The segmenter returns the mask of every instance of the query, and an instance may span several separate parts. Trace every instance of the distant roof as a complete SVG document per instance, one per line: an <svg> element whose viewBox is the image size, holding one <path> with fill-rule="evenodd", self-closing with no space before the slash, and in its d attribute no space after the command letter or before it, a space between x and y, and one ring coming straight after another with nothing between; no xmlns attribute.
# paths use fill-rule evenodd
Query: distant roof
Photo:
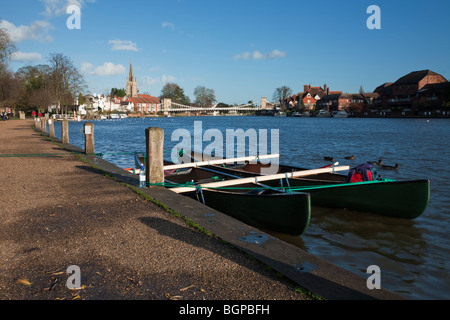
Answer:
<svg viewBox="0 0 450 320"><path fill-rule="evenodd" d="M385 83L377 87L374 91L374 93L385 94L392 93L392 84L394 83L388 82Z"/></svg>
<svg viewBox="0 0 450 320"><path fill-rule="evenodd" d="M325 90L320 87L314 87L312 86L307 88L309 89L305 92L300 92L298 96L303 98L309 93L314 97L317 95L321 98L325 96L326 94Z"/></svg>
<svg viewBox="0 0 450 320"><path fill-rule="evenodd" d="M377 93L363 93L363 96L366 98L378 98L379 96L379 94Z"/></svg>
<svg viewBox="0 0 450 320"><path fill-rule="evenodd" d="M130 97L126 100L129 101L130 101L136 104L137 103L146 103L155 104L159 104L160 102L159 98L148 95L140 94L138 94L138 97Z"/></svg>
<svg viewBox="0 0 450 320"><path fill-rule="evenodd" d="M433 90L438 89L436 90L442 89L446 89L450 86L450 82L444 82L440 83L428 84L423 87L422 90Z"/></svg>
<svg viewBox="0 0 450 320"><path fill-rule="evenodd" d="M418 83L419 82L424 78L429 75L436 75L440 76L440 74L438 74L432 71L428 70L424 70L420 71L416 71L409 73L409 74L402 77L395 82L394 85L414 84Z"/></svg>
<svg viewBox="0 0 450 320"><path fill-rule="evenodd" d="M340 98L345 99L361 99L364 97L359 93L343 93L345 94L341 94Z"/></svg>
<svg viewBox="0 0 450 320"><path fill-rule="evenodd" d="M443 83L439 83L429 84L425 85L422 89L418 91L418 93L422 93L427 91L436 92L444 92L450 88L450 82L441 82Z"/></svg>
<svg viewBox="0 0 450 320"><path fill-rule="evenodd" d="M340 98L341 94L340 93L338 94L329 94L323 97L321 100L335 100Z"/></svg>

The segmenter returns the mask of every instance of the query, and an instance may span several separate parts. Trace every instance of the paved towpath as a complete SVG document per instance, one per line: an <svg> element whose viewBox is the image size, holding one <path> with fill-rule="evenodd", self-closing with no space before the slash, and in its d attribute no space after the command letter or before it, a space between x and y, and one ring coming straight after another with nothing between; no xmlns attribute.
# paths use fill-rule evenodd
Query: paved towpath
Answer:
<svg viewBox="0 0 450 320"><path fill-rule="evenodd" d="M249 299L264 300L269 299L302 300L306 297L294 291L296 285L270 271L262 264L229 245L187 226L182 219L173 217L161 208L141 198L132 190L112 179L105 177L90 166L32 130L33 121L12 121L0 122L0 300L109 299L153 299L158 300L179 299L194 300ZM81 271L81 290L71 291L66 286L67 277L66 270L71 265L77 265Z"/></svg>

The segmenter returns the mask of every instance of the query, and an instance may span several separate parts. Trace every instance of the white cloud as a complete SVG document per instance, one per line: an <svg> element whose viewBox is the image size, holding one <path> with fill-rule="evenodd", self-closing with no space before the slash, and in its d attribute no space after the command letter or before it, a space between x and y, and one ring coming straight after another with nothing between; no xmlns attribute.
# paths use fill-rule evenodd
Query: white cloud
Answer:
<svg viewBox="0 0 450 320"><path fill-rule="evenodd" d="M175 31L175 27L173 23L169 22L163 22L162 25L163 28L167 28L173 31Z"/></svg>
<svg viewBox="0 0 450 320"><path fill-rule="evenodd" d="M144 86L149 86L159 84L164 85L167 83L176 81L176 78L173 76L167 75L163 75L159 78L154 78L150 76L144 76L140 78L138 78L139 84L141 87Z"/></svg>
<svg viewBox="0 0 450 320"><path fill-rule="evenodd" d="M268 58L270 59L274 59L284 57L286 56L286 53L282 52L278 50L273 50L273 51L269 53Z"/></svg>
<svg viewBox="0 0 450 320"><path fill-rule="evenodd" d="M162 84L166 84L167 83L176 81L176 78L174 76L170 76L169 74L169 76L163 75L161 80Z"/></svg>
<svg viewBox="0 0 450 320"><path fill-rule="evenodd" d="M121 40L117 39L115 40L111 40L110 39L109 44L113 45L111 49L114 51L138 51L137 45L136 43L129 40Z"/></svg>
<svg viewBox="0 0 450 320"><path fill-rule="evenodd" d="M149 77L151 76L145 76L139 79L139 84L142 86L148 86L156 84L158 84L162 81L160 79Z"/></svg>
<svg viewBox="0 0 450 320"><path fill-rule="evenodd" d="M286 53L282 52L279 50L274 50L267 54L262 53L257 50L256 49L253 53L249 52L245 52L241 54L235 55L234 60L265 60L272 59L281 58L286 56Z"/></svg>
<svg viewBox="0 0 450 320"><path fill-rule="evenodd" d="M126 74L126 67L120 64L115 64L111 62L106 62L101 66L97 66L97 67L90 63L86 62L81 64L81 72L87 74L101 76L110 76L117 75Z"/></svg>
<svg viewBox="0 0 450 320"><path fill-rule="evenodd" d="M92 73L92 70L96 67L93 64L85 62L86 63L82 63L81 68L81 72L84 73Z"/></svg>
<svg viewBox="0 0 450 320"><path fill-rule="evenodd" d="M12 61L21 62L33 62L42 60L42 58L43 58L41 54L36 52L29 52L31 53L17 51L11 54L11 59Z"/></svg>
<svg viewBox="0 0 450 320"><path fill-rule="evenodd" d="M87 3L94 3L97 1L95 0L40 0L40 1L44 6L45 10L42 14L49 17L52 16L58 16L67 14L67 8L72 5L75 5L81 8Z"/></svg>
<svg viewBox="0 0 450 320"><path fill-rule="evenodd" d="M48 34L49 30L54 29L54 28L49 22L45 21L36 21L32 22L29 26L23 25L17 26L14 24L5 20L0 20L0 28L6 29L10 36L12 42L18 43L27 40L35 40L48 42L54 39Z"/></svg>

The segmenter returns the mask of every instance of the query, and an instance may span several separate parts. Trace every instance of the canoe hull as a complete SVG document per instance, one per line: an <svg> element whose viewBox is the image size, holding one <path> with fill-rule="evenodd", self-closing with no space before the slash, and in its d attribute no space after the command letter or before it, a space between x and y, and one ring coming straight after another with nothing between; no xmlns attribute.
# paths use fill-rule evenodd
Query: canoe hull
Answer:
<svg viewBox="0 0 450 320"><path fill-rule="evenodd" d="M311 215L311 201L309 193L294 192L290 193L275 191L264 187L258 184L244 184L232 188L204 189L196 190L195 185L191 185L192 191L183 194L199 201L212 208L257 228L275 231L297 236L302 235L309 226ZM203 183L212 180L233 179L238 177L222 173L216 170L201 168L192 168L185 174L173 174L166 177L166 185L171 185L184 184L192 181L197 184Z"/></svg>
<svg viewBox="0 0 450 320"><path fill-rule="evenodd" d="M317 206L366 212L372 213L384 216L407 219L415 219L421 216L428 206L430 199L430 180L390 181L367 184L348 184L344 183L346 177L338 174L328 173L306 178L295 178L289 179L289 184L291 188L306 188L300 192L306 192L310 193L312 206ZM256 164L249 164L239 169L223 168L219 169L246 177L259 174L261 166ZM305 169L287 166L280 166L279 172L287 172L305 170ZM286 186L286 180L270 181L267 184L273 187Z"/></svg>
<svg viewBox="0 0 450 320"><path fill-rule="evenodd" d="M414 181L407 181L385 182L370 184L360 184L352 186L337 187L321 189L308 189L312 199L312 205L334 208L354 210L372 213L390 217L409 219L415 219L421 216L428 206L430 197L430 180L416 180ZM305 187L331 185L324 182L305 181L304 179L290 179L291 187Z"/></svg>
<svg viewBox="0 0 450 320"><path fill-rule="evenodd" d="M196 200L203 199L205 205L254 227L262 229L274 231L296 236L302 235L307 229L309 225L311 216L311 206L310 195L306 193L286 194L263 194L257 195L219 191L215 190L202 190L203 196L198 195L194 192L187 193L186 195Z"/></svg>

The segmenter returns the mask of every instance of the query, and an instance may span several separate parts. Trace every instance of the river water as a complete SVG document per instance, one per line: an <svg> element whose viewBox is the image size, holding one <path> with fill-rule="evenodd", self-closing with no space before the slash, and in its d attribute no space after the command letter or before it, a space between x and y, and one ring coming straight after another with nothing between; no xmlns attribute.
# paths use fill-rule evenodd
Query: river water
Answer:
<svg viewBox="0 0 450 320"><path fill-rule="evenodd" d="M123 168L131 167L135 163L131 152L145 152L145 129L149 127L160 127L164 129L166 158L170 160L170 151L180 140L172 141L172 133L178 129L185 129L194 133L194 121L201 121L203 131L216 128L225 134L226 129L267 129L269 142L271 130L279 130L279 144L280 162L306 168L318 168L330 163L323 160L324 156L332 157L342 165L355 166L366 162L382 160L388 165L401 164L399 171L378 171L385 178L401 180L412 179L429 179L431 183L431 199L428 209L421 217L413 221L390 218L350 211L314 208L309 229L300 237L277 235L285 241L292 243L319 257L365 278L370 277L366 272L369 265L378 265L381 270L381 286L410 299L450 299L450 243L448 235L450 231L450 171L447 162L450 158L450 119L379 119L291 118L240 116L223 117L182 117L108 120L94 121L96 153L103 153L105 159ZM71 144L84 148L83 122L71 122L69 128ZM55 126L57 138L61 138L61 128L59 124ZM356 160L345 160L353 154ZM212 142L203 142L204 148Z"/></svg>

